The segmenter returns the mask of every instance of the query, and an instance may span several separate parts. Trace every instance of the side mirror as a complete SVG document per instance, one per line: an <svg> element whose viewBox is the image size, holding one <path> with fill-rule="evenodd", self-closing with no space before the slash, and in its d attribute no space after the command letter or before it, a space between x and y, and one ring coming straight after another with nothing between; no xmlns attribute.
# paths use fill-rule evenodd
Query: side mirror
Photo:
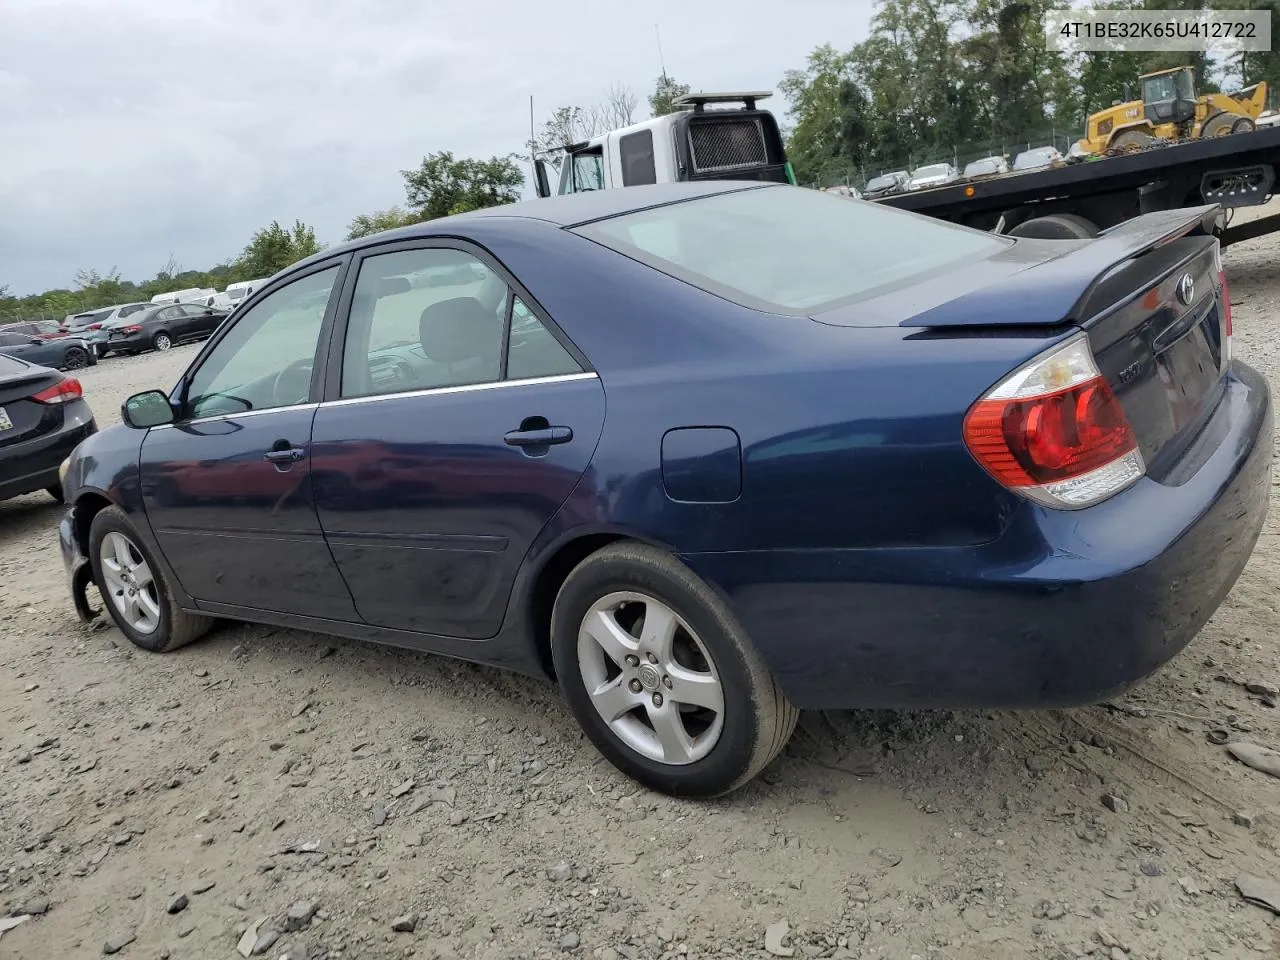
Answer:
<svg viewBox="0 0 1280 960"><path fill-rule="evenodd" d="M40 345L45 342L39 337L30 337L28 343L34 345Z"/></svg>
<svg viewBox="0 0 1280 960"><path fill-rule="evenodd" d="M174 422L175 414L167 396L160 390L151 390L130 396L121 407L122 419L128 426L139 429L144 429Z"/></svg>
<svg viewBox="0 0 1280 960"><path fill-rule="evenodd" d="M548 172L548 165L546 161L542 159L538 159L534 161L535 183L535 189L538 197L545 198L551 196L550 180Z"/></svg>

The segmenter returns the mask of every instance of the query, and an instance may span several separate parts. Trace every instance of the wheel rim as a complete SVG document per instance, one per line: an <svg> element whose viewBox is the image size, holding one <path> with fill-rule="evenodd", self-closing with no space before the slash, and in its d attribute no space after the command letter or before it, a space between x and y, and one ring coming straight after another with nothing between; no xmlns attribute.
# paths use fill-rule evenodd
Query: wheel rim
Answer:
<svg viewBox="0 0 1280 960"><path fill-rule="evenodd" d="M164 351L169 349L171 345L171 340L167 335L161 334L155 338L155 345L157 350Z"/></svg>
<svg viewBox="0 0 1280 960"><path fill-rule="evenodd" d="M111 531L102 540L99 556L107 594L120 617L140 634L150 634L159 627L160 615L159 597L153 573L137 547L123 534Z"/></svg>
<svg viewBox="0 0 1280 960"><path fill-rule="evenodd" d="M589 700L615 736L627 746L652 761L678 766L691 764L708 756L723 732L724 696L721 678L706 646L684 620L669 605L642 593L616 592L603 597L590 608L579 627L578 666Z"/></svg>
<svg viewBox="0 0 1280 960"><path fill-rule="evenodd" d="M87 356L83 351L77 350L73 350L68 352L66 359L66 365L68 369L79 369L85 367L87 360Z"/></svg>

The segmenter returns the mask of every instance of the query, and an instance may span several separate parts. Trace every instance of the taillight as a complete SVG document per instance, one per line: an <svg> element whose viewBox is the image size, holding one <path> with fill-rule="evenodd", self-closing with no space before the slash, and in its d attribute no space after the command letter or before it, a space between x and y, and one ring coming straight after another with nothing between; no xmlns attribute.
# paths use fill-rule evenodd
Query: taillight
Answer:
<svg viewBox="0 0 1280 960"><path fill-rule="evenodd" d="M72 377L66 377L50 387L31 396L30 399L45 404L59 404L71 402L82 398L83 394L82 386L78 380Z"/></svg>
<svg viewBox="0 0 1280 960"><path fill-rule="evenodd" d="M119 328L121 332L130 333L134 333L142 331L142 326L135 324Z"/></svg>
<svg viewBox="0 0 1280 960"><path fill-rule="evenodd" d="M1145 464L1123 409L1096 365L1086 337L1082 335L1019 368L980 399L969 410L962 425L965 442L972 455L1001 484L1037 502L1052 507L1074 509L1093 505L1119 492L1145 474Z"/></svg>
<svg viewBox="0 0 1280 960"><path fill-rule="evenodd" d="M95 331L101 329L101 323L94 323L89 325L87 329L91 331Z"/></svg>

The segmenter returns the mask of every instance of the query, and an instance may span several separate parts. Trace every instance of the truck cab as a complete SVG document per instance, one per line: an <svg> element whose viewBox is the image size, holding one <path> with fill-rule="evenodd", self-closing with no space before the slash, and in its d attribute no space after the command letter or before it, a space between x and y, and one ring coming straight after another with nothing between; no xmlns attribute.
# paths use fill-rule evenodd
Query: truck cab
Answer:
<svg viewBox="0 0 1280 960"><path fill-rule="evenodd" d="M768 91L688 94L675 100L678 112L649 119L563 148L558 171L544 158L535 160L536 189L539 197L637 185L702 180L735 179L795 183L776 118L768 111L756 108L756 102L771 95ZM741 103L742 107L707 109L711 104Z"/></svg>

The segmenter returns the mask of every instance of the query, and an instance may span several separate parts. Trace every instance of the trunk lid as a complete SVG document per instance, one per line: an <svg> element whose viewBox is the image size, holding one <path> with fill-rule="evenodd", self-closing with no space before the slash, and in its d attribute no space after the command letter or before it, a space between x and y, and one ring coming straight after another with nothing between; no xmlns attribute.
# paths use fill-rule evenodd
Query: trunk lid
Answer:
<svg viewBox="0 0 1280 960"><path fill-rule="evenodd" d="M1097 366L1115 393L1133 430L1150 478L1169 482L1177 462L1204 425L1224 391L1230 355L1218 241L1210 235L1219 208L1215 205L1143 215L1118 226L1089 241L1038 241L1022 246L1024 254L1057 248L1058 253L1001 280L924 311L900 324L956 334L968 329L1079 327L1086 330ZM1011 316L1010 303L1026 305Z"/></svg>

